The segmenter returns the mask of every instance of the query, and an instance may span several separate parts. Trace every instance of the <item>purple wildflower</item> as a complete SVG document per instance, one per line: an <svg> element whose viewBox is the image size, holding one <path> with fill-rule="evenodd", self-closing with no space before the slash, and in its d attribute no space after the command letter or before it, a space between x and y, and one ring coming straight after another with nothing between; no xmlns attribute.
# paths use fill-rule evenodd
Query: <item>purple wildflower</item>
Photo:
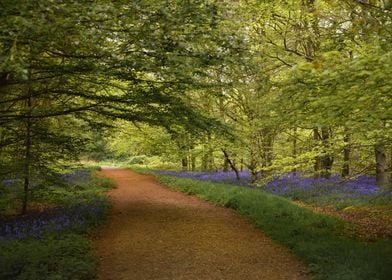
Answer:
<svg viewBox="0 0 392 280"><path fill-rule="evenodd" d="M376 185L376 181L374 177L363 175L358 176L350 180L346 180L342 178L337 174L333 174L328 178L317 178L298 173L288 173L275 177L264 185L263 190L281 196L296 198L302 197L306 198L310 197L314 199L326 197L334 197L341 200L356 198L369 197L379 195L388 195L387 192L381 192L380 188ZM234 172L194 172L162 171L156 171L157 174L169 175L190 178L200 180L207 180L211 181L251 187L250 180L250 175L248 171L241 172L240 176L241 180L237 180ZM390 191L389 195L392 195L392 191Z"/></svg>
<svg viewBox="0 0 392 280"><path fill-rule="evenodd" d="M39 238L46 233L53 232L61 232L67 230L83 230L102 218L105 212L105 203L101 199L96 199L86 204L74 206L75 207L61 207L48 210L41 212L34 213L19 217L15 217L4 221L0 224L0 239L15 240L19 240L27 238Z"/></svg>

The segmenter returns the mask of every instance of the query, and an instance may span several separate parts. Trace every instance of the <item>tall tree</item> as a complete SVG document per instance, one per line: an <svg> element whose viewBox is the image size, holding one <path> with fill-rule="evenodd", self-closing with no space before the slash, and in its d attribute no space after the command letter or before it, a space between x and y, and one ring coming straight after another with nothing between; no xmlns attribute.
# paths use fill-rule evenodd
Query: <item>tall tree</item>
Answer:
<svg viewBox="0 0 392 280"><path fill-rule="evenodd" d="M176 126L204 128L218 126L217 122L188 106L183 97L189 88L206 87L205 78L208 68L219 61L219 51L216 28L220 19L218 5L211 1L144 1L138 2L97 0L48 2L27 0L15 1L5 0L0 3L1 22L0 39L0 99L1 151L2 159L11 159L11 151L22 151L23 175L26 196L31 184L31 178L40 174L39 168L33 168L37 158L41 159L38 164L49 168L54 162L43 156L49 153L57 156L67 137L57 129L57 124L67 116L83 120L87 124L94 125L100 114L106 116L109 121L118 118L157 125L164 125L169 129ZM42 140L40 130L51 132L48 142ZM13 173L18 173L14 167Z"/></svg>

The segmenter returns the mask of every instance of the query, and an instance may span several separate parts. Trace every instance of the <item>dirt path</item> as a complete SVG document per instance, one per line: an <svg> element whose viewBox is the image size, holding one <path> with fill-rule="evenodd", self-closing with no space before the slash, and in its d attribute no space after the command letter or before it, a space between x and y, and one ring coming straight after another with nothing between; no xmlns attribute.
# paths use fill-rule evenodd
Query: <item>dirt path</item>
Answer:
<svg viewBox="0 0 392 280"><path fill-rule="evenodd" d="M98 274L100 280L186 279L261 279L265 280L282 279L309 279L304 275L305 267L284 248L274 243L260 231L256 229L244 218L225 208L214 206L197 198L178 193L159 184L151 176L141 175L129 170L113 169L104 169L101 174L116 181L119 187L108 193L114 202L114 207L109 215L107 224L98 232L95 243L100 262Z"/></svg>

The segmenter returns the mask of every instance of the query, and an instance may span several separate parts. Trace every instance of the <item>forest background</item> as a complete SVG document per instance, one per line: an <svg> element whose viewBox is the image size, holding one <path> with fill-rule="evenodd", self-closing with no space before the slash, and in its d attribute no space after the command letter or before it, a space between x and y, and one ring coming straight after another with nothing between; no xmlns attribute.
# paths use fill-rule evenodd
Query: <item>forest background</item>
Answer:
<svg viewBox="0 0 392 280"><path fill-rule="evenodd" d="M283 1L104 1L15 1L3 0L0 7L0 176L3 196L9 195L10 185L21 204L22 213L27 211L28 199L35 189L43 188L65 170L74 167L81 159L121 161L131 164L147 164L152 167L193 171L233 171L240 177L240 171L250 171L252 185L261 185L275 177L289 172L307 177L328 178L335 176L347 180L364 174L374 176L378 187L387 191L391 186L390 177L392 162L392 81L392 5L390 1L366 0L323 1L319 0Z"/></svg>

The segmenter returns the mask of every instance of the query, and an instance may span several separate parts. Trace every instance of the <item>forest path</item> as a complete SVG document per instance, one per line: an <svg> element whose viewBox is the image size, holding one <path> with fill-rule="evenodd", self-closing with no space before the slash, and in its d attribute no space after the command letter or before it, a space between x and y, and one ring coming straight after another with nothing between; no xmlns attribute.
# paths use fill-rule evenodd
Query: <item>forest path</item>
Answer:
<svg viewBox="0 0 392 280"><path fill-rule="evenodd" d="M96 233L95 246L99 258L98 279L104 280L159 279L244 279L248 280L255 279L273 280L278 279L309 279L305 274L306 268L286 249L272 241L242 217L229 209L212 205L200 199L171 190L161 185L151 176L138 174L130 170L105 168L100 174L117 182L117 188L110 191L109 195L114 204L109 214L107 223Z"/></svg>

